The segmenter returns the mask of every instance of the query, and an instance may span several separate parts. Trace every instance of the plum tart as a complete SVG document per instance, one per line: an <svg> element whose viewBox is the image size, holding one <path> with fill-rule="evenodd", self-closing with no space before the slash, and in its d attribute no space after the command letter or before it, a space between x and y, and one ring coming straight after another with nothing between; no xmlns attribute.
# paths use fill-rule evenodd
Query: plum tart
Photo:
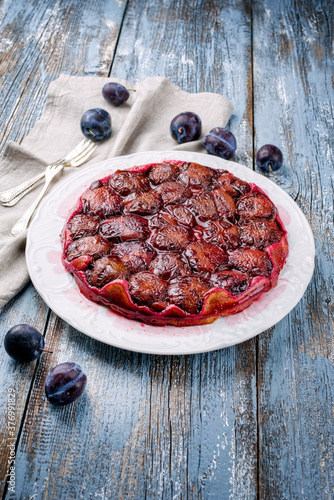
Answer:
<svg viewBox="0 0 334 500"><path fill-rule="evenodd" d="M237 313L248 307L264 293L275 286L288 254L287 234L274 204L257 185L243 181L229 172L190 162L171 161L138 166L128 170L120 170L95 182L83 193L70 213L62 233L63 254L62 260L66 270L72 274L80 290L87 298L105 305L123 316L152 325L164 325L187 326L211 323L219 317Z"/></svg>

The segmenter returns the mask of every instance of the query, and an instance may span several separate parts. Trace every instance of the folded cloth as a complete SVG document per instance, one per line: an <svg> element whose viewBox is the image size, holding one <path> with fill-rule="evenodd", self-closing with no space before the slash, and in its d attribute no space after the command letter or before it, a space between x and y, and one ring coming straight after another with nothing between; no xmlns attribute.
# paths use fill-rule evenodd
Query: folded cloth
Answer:
<svg viewBox="0 0 334 500"><path fill-rule="evenodd" d="M183 150L205 152L201 139L180 145L171 138L169 129L172 118L180 112L191 111L198 114L202 121L202 138L215 126L226 126L233 109L232 104L224 97L218 94L204 92L191 94L182 90L163 77L150 77L135 85L116 78L112 79L137 92L131 92L128 101L117 108L107 103L102 96L102 88L110 79L98 77L78 77L62 75L50 84L47 93L45 110L41 118L19 146L11 141L7 146L0 164L1 177L2 181L0 191L8 189L42 172L46 165L68 154L83 138L80 128L80 118L86 110L99 107L105 109L110 113L112 121L112 134L110 139L101 143L85 166L116 156L151 150ZM29 280L24 254L26 235L26 231L17 237L11 236L11 228L35 199L41 189L40 185L11 208L0 205L0 307L2 307L23 288ZM72 176L74 171L69 168L53 182Z"/></svg>

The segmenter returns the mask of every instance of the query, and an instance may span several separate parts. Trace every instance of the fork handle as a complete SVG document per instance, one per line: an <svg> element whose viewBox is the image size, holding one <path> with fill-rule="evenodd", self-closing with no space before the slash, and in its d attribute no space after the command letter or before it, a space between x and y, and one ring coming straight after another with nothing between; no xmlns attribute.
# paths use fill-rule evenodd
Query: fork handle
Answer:
<svg viewBox="0 0 334 500"><path fill-rule="evenodd" d="M56 169L51 175L48 175L48 177L45 181L44 187L39 195L36 199L19 220L12 228L11 232L13 236L17 236L27 228L30 220L37 207L42 199L54 177L62 170L63 166L62 164L61 168Z"/></svg>
<svg viewBox="0 0 334 500"><path fill-rule="evenodd" d="M22 198L21 194L24 193L23 196L28 192L33 189L38 182L44 177L45 173L46 172L42 172L35 177L15 187L0 193L0 202L6 206L10 206L14 205ZM11 203L11 202L15 200L15 203Z"/></svg>

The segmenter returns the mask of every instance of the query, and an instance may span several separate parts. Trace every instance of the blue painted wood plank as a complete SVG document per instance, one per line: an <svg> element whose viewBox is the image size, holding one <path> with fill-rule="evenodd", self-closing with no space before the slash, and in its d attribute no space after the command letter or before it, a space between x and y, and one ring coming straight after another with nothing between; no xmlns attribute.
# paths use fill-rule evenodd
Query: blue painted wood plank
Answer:
<svg viewBox="0 0 334 500"><path fill-rule="evenodd" d="M49 83L61 73L67 73L81 75L100 75L107 76L114 52L125 7L125 0L106 0L98 2L71 0L67 2L48 2L37 0L36 2L14 1L5 2L0 5L1 24L0 29L1 92L0 97L0 151L10 139L19 142L25 136L40 116L44 108L46 91Z"/></svg>
<svg viewBox="0 0 334 500"><path fill-rule="evenodd" d="M50 498L94 498L98 496L109 498L206 498L213 497L256 498L257 450L255 341L214 353L195 356L167 357L136 355L105 346L87 338L53 317L47 333L55 354L40 364L28 407L17 456L19 493ZM250 2L227 2L195 3L166 1L162 3L131 1L128 5L111 75L131 80L141 79L152 74L164 74L188 91L207 90L219 92L236 101L235 130L239 130L239 150L246 151L245 160L248 165L252 150L252 133L245 124L252 121L251 105L250 30ZM50 408L43 398L43 382L50 367L70 356L87 370L89 381L85 398L72 407L61 411ZM238 44L232 38L232 22L241 34ZM236 84L231 83L232 61L236 61L233 73ZM206 57L211 50L212 58Z"/></svg>
<svg viewBox="0 0 334 500"><path fill-rule="evenodd" d="M334 484L333 399L334 372L333 365L333 309L332 305L333 285L333 187L330 179L333 174L333 89L331 78L333 73L333 55L331 45L333 37L333 5L315 1L302 2L286 1L276 2L267 0L253 4L255 145L257 150L263 143L273 143L282 148L285 160L283 169L272 176L297 202L310 222L316 241L316 266L314 276L304 297L290 315L259 339L259 396L260 496L283 499L331 499Z"/></svg>
<svg viewBox="0 0 334 500"><path fill-rule="evenodd" d="M62 72L77 74L107 74L112 59L125 6L123 1L110 0L103 2L76 1L48 3L39 0L35 2L6 1L0 3L0 65L1 71L0 90L0 151L9 140L20 141L39 117L44 106L46 89L51 80L55 78ZM31 385L34 379L36 363L21 366L11 361L2 348L0 354L0 376L3 383L1 388L0 423L1 433L0 462L0 492L1 496L6 486L5 477L7 472L10 448L5 446L9 437L5 427L8 422L8 411L7 400L9 387L16 390L15 438L19 431ZM46 326L48 309L31 285L5 307L0 316L1 343L7 330L16 324L24 322L32 324L39 330L43 332Z"/></svg>

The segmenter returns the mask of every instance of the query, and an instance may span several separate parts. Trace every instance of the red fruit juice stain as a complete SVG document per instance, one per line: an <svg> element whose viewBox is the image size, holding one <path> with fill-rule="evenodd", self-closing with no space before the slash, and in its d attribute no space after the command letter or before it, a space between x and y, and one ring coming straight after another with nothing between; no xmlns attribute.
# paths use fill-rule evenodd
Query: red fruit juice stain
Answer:
<svg viewBox="0 0 334 500"><path fill-rule="evenodd" d="M87 310L93 314L93 313L97 313L98 309L98 304L92 301L91 301L82 295L75 286L72 287L67 289L62 292L71 303L75 305L80 307L84 307L84 311L86 312Z"/></svg>
<svg viewBox="0 0 334 500"><path fill-rule="evenodd" d="M52 267L53 272L56 274L64 274L67 272L66 271L62 264L61 259L61 252L56 250L48 250L46 254L46 258L47 260L50 264L54 264Z"/></svg>
<svg viewBox="0 0 334 500"><path fill-rule="evenodd" d="M63 200L61 202L57 210L57 215L62 218L65 219L69 216L69 213L73 208L75 200L77 200L89 186L90 185L85 183L85 184L78 187L70 194Z"/></svg>
<svg viewBox="0 0 334 500"><path fill-rule="evenodd" d="M284 225L285 226L289 226L291 222L291 217L288 211L284 207L280 206L277 205L278 213L280 218Z"/></svg>

